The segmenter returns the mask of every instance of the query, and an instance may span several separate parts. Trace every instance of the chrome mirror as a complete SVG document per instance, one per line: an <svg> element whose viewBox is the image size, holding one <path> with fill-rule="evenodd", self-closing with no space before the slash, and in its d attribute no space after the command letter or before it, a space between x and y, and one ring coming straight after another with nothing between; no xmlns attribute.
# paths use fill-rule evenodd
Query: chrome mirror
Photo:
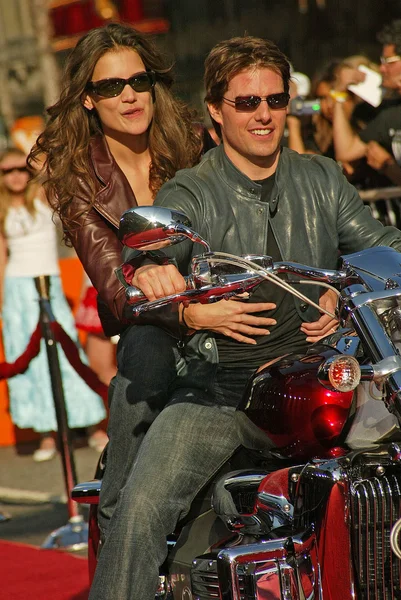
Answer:
<svg viewBox="0 0 401 600"><path fill-rule="evenodd" d="M153 206L141 206L134 207L124 212L120 220L119 233L119 239L125 245L131 248L142 250L155 250L167 246L179 243L187 239L201 244L209 251L210 247L204 239L191 229L191 223L187 216L180 212L163 207Z"/></svg>

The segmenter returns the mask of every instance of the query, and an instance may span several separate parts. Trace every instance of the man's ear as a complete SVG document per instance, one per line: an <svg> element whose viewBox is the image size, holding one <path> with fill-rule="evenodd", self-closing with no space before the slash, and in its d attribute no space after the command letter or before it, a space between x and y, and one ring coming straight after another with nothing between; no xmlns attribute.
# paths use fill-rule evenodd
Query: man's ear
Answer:
<svg viewBox="0 0 401 600"><path fill-rule="evenodd" d="M222 122L221 113L220 107L212 104L207 103L207 107L210 115L212 119L216 122L221 125Z"/></svg>
<svg viewBox="0 0 401 600"><path fill-rule="evenodd" d="M90 96L87 94L83 100L82 102L85 108L86 108L89 110L93 110L94 106L94 105Z"/></svg>

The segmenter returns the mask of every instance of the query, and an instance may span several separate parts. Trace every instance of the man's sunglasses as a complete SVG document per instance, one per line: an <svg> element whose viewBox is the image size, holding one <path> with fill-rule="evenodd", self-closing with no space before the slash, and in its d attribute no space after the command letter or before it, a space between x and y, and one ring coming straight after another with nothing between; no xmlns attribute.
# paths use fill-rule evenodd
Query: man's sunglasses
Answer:
<svg viewBox="0 0 401 600"><path fill-rule="evenodd" d="M14 166L16 167L5 168L1 168L0 170L3 175L7 175L15 171L22 173L28 173L30 172L27 166Z"/></svg>
<svg viewBox="0 0 401 600"><path fill-rule="evenodd" d="M270 109L283 109L287 107L290 99L290 95L284 92L282 93L272 94L266 97L254 96L238 96L233 100L223 97L223 99L232 104L238 112L253 112L258 108L262 101L266 101Z"/></svg>
<svg viewBox="0 0 401 600"><path fill-rule="evenodd" d="M155 86L156 78L154 71L147 71L145 72L139 73L127 79L119 78L110 78L97 81L91 81L87 83L86 90L102 97L109 98L115 97L121 94L126 85L129 85L136 92L146 92L151 90Z"/></svg>
<svg viewBox="0 0 401 600"><path fill-rule="evenodd" d="M386 57L382 56L380 57L380 61L382 65L385 65L400 61L401 60L401 56L397 55L393 55L393 56Z"/></svg>

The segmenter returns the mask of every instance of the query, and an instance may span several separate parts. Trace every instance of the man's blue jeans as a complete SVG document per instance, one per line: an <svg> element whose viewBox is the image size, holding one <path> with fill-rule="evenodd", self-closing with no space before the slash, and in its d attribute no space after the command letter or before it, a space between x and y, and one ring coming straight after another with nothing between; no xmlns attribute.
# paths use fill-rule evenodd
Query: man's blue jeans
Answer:
<svg viewBox="0 0 401 600"><path fill-rule="evenodd" d="M122 485L114 511L111 504L102 507L101 523L105 538L90 595L90 600L153 600L158 583L159 568L167 556L166 536L174 531L178 521L186 515L195 496L239 445L233 421L234 412L251 371L221 369L216 365L210 365L210 378L207 384L195 380L192 387L180 388L174 378L172 365L177 356L174 340L156 328L143 327L140 335L135 331L131 336L136 352L142 352L142 361L138 359L136 368L146 393L146 381L150 390L156 391L155 363L146 367L146 360L163 348L168 360L164 365L171 388L171 393L156 394L157 401L148 403L149 408L139 407L137 412L135 402L123 411L124 398L114 391L112 401L111 437L117 447L122 435L121 445L128 453L125 463L125 474L117 480ZM150 333L154 333L158 339L147 338L147 357L143 357L144 349L138 350ZM119 389L126 392L131 384L133 393L137 390L132 379ZM135 450L129 448L137 431L142 432L134 444ZM145 392L139 404L147 404ZM113 430L117 421L122 425L118 431ZM112 517L107 526L109 508ZM147 427L141 429L138 425L145 422ZM149 418L152 414L154 419L149 427ZM122 373L126 365L121 365ZM148 420L143 418L145 412Z"/></svg>

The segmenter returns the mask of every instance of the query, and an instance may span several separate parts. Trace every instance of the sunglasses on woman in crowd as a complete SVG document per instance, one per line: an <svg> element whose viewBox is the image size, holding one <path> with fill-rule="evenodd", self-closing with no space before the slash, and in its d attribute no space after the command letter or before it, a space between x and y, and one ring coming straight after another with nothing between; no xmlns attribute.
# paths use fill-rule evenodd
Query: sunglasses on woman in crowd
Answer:
<svg viewBox="0 0 401 600"><path fill-rule="evenodd" d="M15 166L13 167L5 168L1 168L0 171L2 175L7 175L15 171L22 173L28 173L30 172L27 166Z"/></svg>
<svg viewBox="0 0 401 600"><path fill-rule="evenodd" d="M108 98L119 96L122 92L126 85L128 85L136 92L140 93L149 91L154 87L156 80L156 74L152 71L147 71L136 74L127 79L119 78L109 78L97 81L91 81L87 83L86 90L101 97Z"/></svg>

